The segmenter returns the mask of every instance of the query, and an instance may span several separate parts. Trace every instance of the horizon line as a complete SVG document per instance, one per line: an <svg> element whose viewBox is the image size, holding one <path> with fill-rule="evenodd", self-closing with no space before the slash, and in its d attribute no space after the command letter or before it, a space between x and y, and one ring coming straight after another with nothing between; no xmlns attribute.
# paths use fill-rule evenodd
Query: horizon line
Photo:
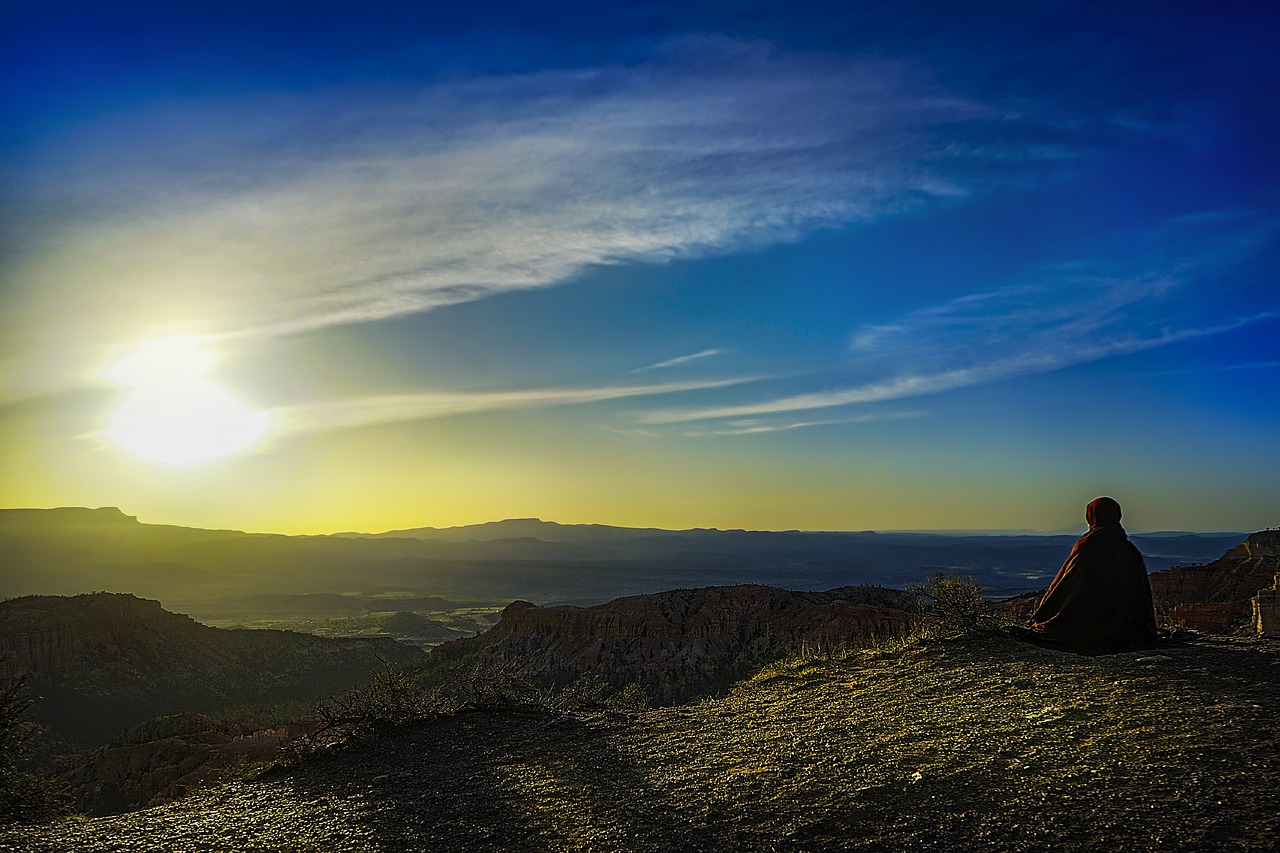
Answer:
<svg viewBox="0 0 1280 853"><path fill-rule="evenodd" d="M515 522L531 522L562 527L602 527L623 530L645 531L650 530L668 533L707 532L736 533L859 534L900 534L968 536L1071 536L1083 532L1084 524L1049 530L1026 528L871 528L848 529L762 528L700 526L682 528L645 525L624 525L599 522L561 522L533 516L517 516L438 527L428 524L392 528L380 531L338 530L326 533L284 533L268 530L245 530L228 527L203 527L163 522L144 521L114 505L93 507L72 505L47 507L17 506L0 507L0 512L20 511L51 512L61 510L114 511L123 517L148 526L182 527L187 529L229 531L255 535L270 535L296 537L337 536L350 535L381 536L404 531L430 529L442 532L464 528ZM1132 535L1179 534L1206 535L1244 535L1278 529L1269 527L1257 530L1237 529L1194 530L1173 528L1126 529Z"/></svg>

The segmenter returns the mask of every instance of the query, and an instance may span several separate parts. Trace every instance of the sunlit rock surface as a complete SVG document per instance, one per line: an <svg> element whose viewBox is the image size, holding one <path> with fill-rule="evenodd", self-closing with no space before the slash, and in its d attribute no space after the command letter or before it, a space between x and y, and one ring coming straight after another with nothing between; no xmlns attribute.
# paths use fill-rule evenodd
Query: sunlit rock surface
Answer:
<svg viewBox="0 0 1280 853"><path fill-rule="evenodd" d="M1151 574L1150 581L1158 613L1175 622L1202 630L1224 631L1247 625L1252 615L1254 598L1260 590L1271 586L1276 575L1280 570L1280 531L1267 530L1253 533L1242 543L1230 549L1221 557L1206 565L1177 568Z"/></svg>

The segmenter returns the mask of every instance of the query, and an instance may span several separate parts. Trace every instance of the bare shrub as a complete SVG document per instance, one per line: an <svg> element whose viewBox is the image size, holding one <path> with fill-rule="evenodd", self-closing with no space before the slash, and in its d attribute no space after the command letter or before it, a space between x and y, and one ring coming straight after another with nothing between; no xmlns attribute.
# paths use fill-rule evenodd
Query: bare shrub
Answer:
<svg viewBox="0 0 1280 853"><path fill-rule="evenodd" d="M26 676L22 675L0 687L0 826L7 824L44 822L68 813L69 798L52 780L26 771L23 765L27 759L32 739L40 729L26 717L26 711L38 700L26 692Z"/></svg>
<svg viewBox="0 0 1280 853"><path fill-rule="evenodd" d="M385 731L393 727L437 717L457 707L438 689L426 689L419 673L398 665L386 664L368 684L322 702L316 709L316 715L323 721L319 729L308 737L308 744L313 747L325 742L357 740L375 740Z"/></svg>
<svg viewBox="0 0 1280 853"><path fill-rule="evenodd" d="M476 665L426 672L387 663L368 684L322 702L315 710L322 725L294 748L302 756L326 744L375 741L394 728L463 711L544 711L565 712L604 708L636 711L649 708L650 700L643 688L633 682L618 690L599 675L584 675L560 690L540 685L520 674L516 662Z"/></svg>
<svg viewBox="0 0 1280 853"><path fill-rule="evenodd" d="M907 586L907 591L913 595L916 610L925 621L925 630L932 634L970 636L983 632L984 628L993 627L981 586L969 576L949 575L937 570L925 583Z"/></svg>

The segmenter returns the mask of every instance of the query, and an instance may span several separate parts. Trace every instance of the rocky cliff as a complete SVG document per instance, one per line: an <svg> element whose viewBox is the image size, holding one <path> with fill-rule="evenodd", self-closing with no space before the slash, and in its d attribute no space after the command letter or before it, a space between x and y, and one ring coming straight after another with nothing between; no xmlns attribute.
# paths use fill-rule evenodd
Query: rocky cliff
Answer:
<svg viewBox="0 0 1280 853"><path fill-rule="evenodd" d="M97 593L70 597L32 596L0 602L0 678L28 673L28 687L42 699L30 709L33 717L62 739L85 746L101 742L121 729L162 714L185 712L218 712L235 705L311 702L361 683L383 661L412 661L421 657L416 649L385 639L334 640L282 631L222 630L204 626L185 616L164 611L158 603L125 594Z"/></svg>
<svg viewBox="0 0 1280 853"><path fill-rule="evenodd" d="M1206 565L1176 568L1150 574L1150 579L1157 612L1169 620L1204 630L1230 630L1249 622L1252 614L1252 600L1260 590L1269 587L1280 570L1280 531L1268 530L1251 534L1244 542L1232 548L1218 559Z"/></svg>
<svg viewBox="0 0 1280 853"><path fill-rule="evenodd" d="M909 597L899 590L865 586L840 588L824 592L796 592L756 585L674 590L653 595L625 597L595 607L539 607L524 601L507 606L498 624L480 636L456 640L432 650L435 663L498 669L551 685L563 686L587 675L601 677L614 688L637 682L656 703L668 704L707 694L755 672L764 663L790 653L861 644L869 638L901 635L913 619L907 609Z"/></svg>
<svg viewBox="0 0 1280 853"><path fill-rule="evenodd" d="M61 757L55 767L58 782L73 795L76 811L90 815L110 814L168 802L216 782L237 769L277 758L291 741L315 730L319 723L314 719L303 719L282 727L263 729L212 718L199 714L183 714L155 719L126 732L108 744L85 753Z"/></svg>

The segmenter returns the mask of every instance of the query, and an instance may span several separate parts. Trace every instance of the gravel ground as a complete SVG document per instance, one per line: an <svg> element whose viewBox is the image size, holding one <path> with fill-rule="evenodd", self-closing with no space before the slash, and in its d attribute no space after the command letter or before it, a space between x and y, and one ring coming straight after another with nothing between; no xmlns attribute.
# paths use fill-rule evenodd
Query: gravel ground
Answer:
<svg viewBox="0 0 1280 853"><path fill-rule="evenodd" d="M0 834L0 851L399 851L1046 850L1173 851L1274 850L1280 847L1280 641L1209 639L1164 651L1086 658L996 638L944 641L773 666L725 698L646 712L473 711L399 730L373 744L336 749L253 780L226 784L156 809Z"/></svg>

